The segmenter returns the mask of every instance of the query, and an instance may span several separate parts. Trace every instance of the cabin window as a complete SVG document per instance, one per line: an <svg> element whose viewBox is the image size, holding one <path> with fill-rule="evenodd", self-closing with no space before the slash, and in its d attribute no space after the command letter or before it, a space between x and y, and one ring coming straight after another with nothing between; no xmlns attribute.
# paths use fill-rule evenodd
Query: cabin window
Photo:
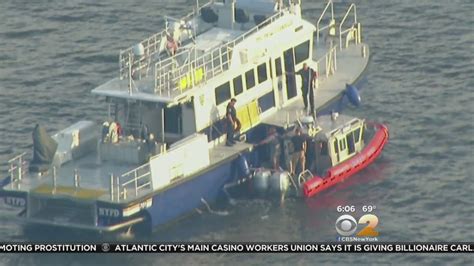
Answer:
<svg viewBox="0 0 474 266"><path fill-rule="evenodd" d="M215 90L216 105L218 105L230 99L231 97L231 93L229 81L217 87Z"/></svg>
<svg viewBox="0 0 474 266"><path fill-rule="evenodd" d="M258 104L261 109L262 112L264 112L269 109L275 106L274 92L272 89L272 91L264 95L258 99Z"/></svg>
<svg viewBox="0 0 474 266"><path fill-rule="evenodd" d="M334 140L333 145L334 143L334 152L337 154L339 150L338 148L338 144L337 140Z"/></svg>
<svg viewBox="0 0 474 266"><path fill-rule="evenodd" d="M246 81L246 85L247 91L255 86L255 82L254 69L251 69L245 73Z"/></svg>
<svg viewBox="0 0 474 266"><path fill-rule="evenodd" d="M243 92L243 87L242 76L240 75L233 79L233 84L234 94L235 96L238 95Z"/></svg>
<svg viewBox="0 0 474 266"><path fill-rule="evenodd" d="M258 81L260 83L261 83L267 80L267 72L266 63L263 63L257 67Z"/></svg>
<svg viewBox="0 0 474 266"><path fill-rule="evenodd" d="M355 143L358 143L360 140L360 132L361 128L360 127L358 128L354 131L354 139Z"/></svg>
<svg viewBox="0 0 474 266"><path fill-rule="evenodd" d="M280 57L276 59L275 60L275 67L276 75L277 77L282 75L282 68L281 61L281 57Z"/></svg>
<svg viewBox="0 0 474 266"><path fill-rule="evenodd" d="M351 154L355 152L355 148L354 137L352 133L353 132L349 133L346 137L347 145L349 150L349 154Z"/></svg>
<svg viewBox="0 0 474 266"><path fill-rule="evenodd" d="M346 144L344 140L345 139L343 139L339 140L339 142L340 150L343 151L346 149Z"/></svg>
<svg viewBox="0 0 474 266"><path fill-rule="evenodd" d="M295 65L300 63L309 58L309 47L310 43L309 40L307 41L302 43L294 48L295 54Z"/></svg>

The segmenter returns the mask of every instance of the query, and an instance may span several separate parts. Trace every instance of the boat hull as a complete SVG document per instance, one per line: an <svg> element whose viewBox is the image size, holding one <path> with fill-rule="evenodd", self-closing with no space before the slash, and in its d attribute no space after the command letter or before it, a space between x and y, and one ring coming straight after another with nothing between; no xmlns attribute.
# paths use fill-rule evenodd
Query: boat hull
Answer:
<svg viewBox="0 0 474 266"><path fill-rule="evenodd" d="M224 185L233 181L237 160L233 160L218 166L210 170L195 178L177 185L153 196L153 205L149 208L145 210L146 215L150 222L151 229L167 224L195 211L197 209L202 207L206 204L215 202L218 198L222 198Z"/></svg>

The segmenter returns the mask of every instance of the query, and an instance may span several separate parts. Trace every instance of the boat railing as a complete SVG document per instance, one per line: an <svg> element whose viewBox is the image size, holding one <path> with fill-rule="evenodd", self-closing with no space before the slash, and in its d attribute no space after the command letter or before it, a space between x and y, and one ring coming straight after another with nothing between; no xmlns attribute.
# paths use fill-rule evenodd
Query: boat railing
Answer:
<svg viewBox="0 0 474 266"><path fill-rule="evenodd" d="M180 93L212 78L230 68L231 51L225 47L218 47L203 55L197 56L197 52L195 49L184 51L174 57L173 60L169 60L157 62L155 66L155 93L162 95L165 93L169 96L176 91ZM185 57L182 64L179 64L177 59Z"/></svg>
<svg viewBox="0 0 474 266"><path fill-rule="evenodd" d="M177 92L181 93L186 90L191 89L195 86L212 78L230 68L230 64L232 57L233 48L239 43L243 41L253 34L259 31L267 25L272 23L284 15L286 11L282 9L240 36L222 45L199 56L196 53L195 48L190 51L186 51L188 54L184 64L178 64L181 54L168 58L155 64L155 93L162 95L165 94L170 95Z"/></svg>
<svg viewBox="0 0 474 266"><path fill-rule="evenodd" d="M25 152L18 155L8 161L9 166L9 170L8 171L10 176L10 180L11 188L14 189L16 184L18 186L21 182L24 176L25 177L28 173L28 162L29 161L25 160L26 152Z"/></svg>
<svg viewBox="0 0 474 266"><path fill-rule="evenodd" d="M119 76L121 80L129 78L131 74L138 72L139 74L139 78L145 77L148 75L148 71L140 71L145 68L149 68L153 63L154 57L164 51L164 42L166 41L167 29L166 29L154 34L138 43L144 47L144 56L134 56L133 51L135 45L128 48L120 51L119 60ZM211 1L194 10L187 15L180 19L180 21L188 21L198 14L202 8L206 7L212 4L212 1Z"/></svg>
<svg viewBox="0 0 474 266"><path fill-rule="evenodd" d="M149 62L151 62L152 58L155 54L158 54L163 50L161 49L163 40L165 40L166 36L166 30L156 33L140 42L144 49L144 56L133 56L133 47L128 48L120 51L119 62L120 79L125 79L129 78L130 74L137 72L142 74L142 69L149 66ZM146 70L143 74L144 78L147 74Z"/></svg>
<svg viewBox="0 0 474 266"><path fill-rule="evenodd" d="M339 25L339 44L341 51L345 46L343 46L343 35L347 33L346 42L346 47L348 45L347 44L350 39L354 39L357 44L361 41L360 34L360 24L357 23L357 13L356 6L355 4L351 4L345 14ZM346 20L351 13L352 10L353 18L353 24L352 24L345 29L343 31L344 22L345 24Z"/></svg>
<svg viewBox="0 0 474 266"><path fill-rule="evenodd" d="M152 188L151 174L149 162L145 164L140 166L117 177L112 174L110 176L110 195L111 201L118 201L127 199L129 196L136 197L140 194L141 191L148 190Z"/></svg>
<svg viewBox="0 0 474 266"><path fill-rule="evenodd" d="M315 81L316 83L315 85L318 89L320 80L321 74L324 74L326 78L334 74L337 69L337 45L335 45L330 49L314 63L313 67L314 67L316 72L318 75Z"/></svg>
<svg viewBox="0 0 474 266"><path fill-rule="evenodd" d="M321 31L328 29L330 35L334 35L335 33L335 26L334 11L333 4L332 0L329 0L319 18L317 21L316 26L316 41L319 42L320 34ZM322 20L329 8L330 8L331 14L331 18L329 24L325 26L320 26Z"/></svg>

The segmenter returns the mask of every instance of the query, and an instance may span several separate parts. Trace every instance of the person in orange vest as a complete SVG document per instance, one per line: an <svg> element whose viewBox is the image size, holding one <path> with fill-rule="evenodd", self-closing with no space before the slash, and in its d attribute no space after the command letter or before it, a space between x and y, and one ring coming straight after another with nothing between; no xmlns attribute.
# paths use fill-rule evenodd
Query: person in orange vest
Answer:
<svg viewBox="0 0 474 266"><path fill-rule="evenodd" d="M120 141L121 136L122 138L123 130L121 125L117 120L116 122L117 130L117 134Z"/></svg>

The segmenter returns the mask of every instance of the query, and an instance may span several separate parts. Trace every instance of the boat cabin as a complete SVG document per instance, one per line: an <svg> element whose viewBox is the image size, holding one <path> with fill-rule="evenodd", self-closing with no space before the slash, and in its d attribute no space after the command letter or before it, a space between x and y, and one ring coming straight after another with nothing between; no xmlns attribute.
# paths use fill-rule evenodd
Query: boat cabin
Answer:
<svg viewBox="0 0 474 266"><path fill-rule="evenodd" d="M158 140L172 142L195 133L207 134L209 141L222 142L224 133L221 121L225 115L226 106L231 98L237 98L236 106L243 132L258 124L261 120L276 112L278 108L285 106L296 100L301 93L299 89L300 78L283 73L294 73L313 58L313 39L314 25L300 18L300 1L290 1L290 8L268 0L248 1L240 0L236 1L210 2L181 20L167 21L165 30L125 50L120 52L120 77L112 80L93 90L93 94L105 96L110 104L109 115L110 119L117 119L122 126L125 134L139 135L140 128L146 125ZM167 43L170 38L178 44L176 51L170 53ZM281 39L288 40L282 44Z"/></svg>
<svg viewBox="0 0 474 266"><path fill-rule="evenodd" d="M320 148L319 153L323 159L326 156L330 158L331 164L330 166L334 166L350 158L359 152L364 148L364 143L363 139L365 120L345 115L338 115L336 112L331 115L322 116L318 118L318 125L321 129L314 138L317 143L320 143Z"/></svg>

